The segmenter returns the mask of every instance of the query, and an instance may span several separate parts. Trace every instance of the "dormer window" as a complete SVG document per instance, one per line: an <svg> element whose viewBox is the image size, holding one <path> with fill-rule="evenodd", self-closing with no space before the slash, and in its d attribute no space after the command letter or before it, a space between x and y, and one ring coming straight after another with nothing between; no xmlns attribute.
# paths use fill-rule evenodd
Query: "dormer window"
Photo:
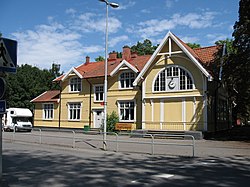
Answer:
<svg viewBox="0 0 250 187"><path fill-rule="evenodd" d="M120 74L120 88L124 89L129 88L133 88L133 83L135 79L135 73L133 72L127 71Z"/></svg>
<svg viewBox="0 0 250 187"><path fill-rule="evenodd" d="M153 87L155 92L166 91L168 92L173 91L187 90L191 90L194 88L193 81L193 80L189 72L178 66L170 66L161 71L157 76L154 82L154 87Z"/></svg>
<svg viewBox="0 0 250 187"><path fill-rule="evenodd" d="M69 91L72 92L80 92L81 90L81 79L77 77L73 77L75 78L71 78L69 81Z"/></svg>

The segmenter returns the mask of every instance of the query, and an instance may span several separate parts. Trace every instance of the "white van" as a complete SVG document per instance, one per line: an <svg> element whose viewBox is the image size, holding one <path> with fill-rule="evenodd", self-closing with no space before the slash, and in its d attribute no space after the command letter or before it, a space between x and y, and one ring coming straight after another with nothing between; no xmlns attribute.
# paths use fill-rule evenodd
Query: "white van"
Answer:
<svg viewBox="0 0 250 187"><path fill-rule="evenodd" d="M4 131L8 131L13 130L17 131L22 130L31 131L32 129L32 124L31 122L33 114L32 113L29 109L25 108L10 108L6 110L6 114L4 114L3 121L3 125Z"/></svg>

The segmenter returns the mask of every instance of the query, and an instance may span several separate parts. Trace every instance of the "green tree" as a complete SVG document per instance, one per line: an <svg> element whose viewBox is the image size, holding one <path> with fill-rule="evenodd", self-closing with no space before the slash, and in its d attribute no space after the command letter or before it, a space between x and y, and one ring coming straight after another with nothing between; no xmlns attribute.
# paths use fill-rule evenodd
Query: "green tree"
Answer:
<svg viewBox="0 0 250 187"><path fill-rule="evenodd" d="M103 61L106 59L102 56L99 56L96 58L95 59L96 62Z"/></svg>
<svg viewBox="0 0 250 187"><path fill-rule="evenodd" d="M119 123L119 118L117 114L115 114L117 113L113 111L110 115L107 115L107 131L110 132L116 131L115 130L115 125L118 121Z"/></svg>
<svg viewBox="0 0 250 187"><path fill-rule="evenodd" d="M146 39L142 42L144 43L138 42L137 43L137 44L132 46L131 49L132 52L137 52L139 56L140 55L148 55L153 54L156 49L159 46L157 45L158 46L153 46L151 41L148 39Z"/></svg>
<svg viewBox="0 0 250 187"><path fill-rule="evenodd" d="M49 70L45 69L42 70L36 67L34 67L30 65L25 64L17 67L17 73L15 74L8 74L6 77L6 81L7 85L6 94L7 107L21 107L33 109L33 105L30 101L45 91L56 88L54 84L53 85L52 80L58 76L55 75L59 75L58 69L56 70L57 74L54 72L53 67Z"/></svg>
<svg viewBox="0 0 250 187"><path fill-rule="evenodd" d="M244 119L249 120L250 108L250 81L249 77L250 67L250 0L240 0L239 5L239 20L235 22L233 36L234 38L231 53L226 60L224 66L224 77L227 83L229 90L229 94L233 101L237 104L234 109L234 113L237 114L235 117Z"/></svg>
<svg viewBox="0 0 250 187"><path fill-rule="evenodd" d="M201 46L200 44L194 43L186 43L189 47L193 49L198 48L202 47Z"/></svg>

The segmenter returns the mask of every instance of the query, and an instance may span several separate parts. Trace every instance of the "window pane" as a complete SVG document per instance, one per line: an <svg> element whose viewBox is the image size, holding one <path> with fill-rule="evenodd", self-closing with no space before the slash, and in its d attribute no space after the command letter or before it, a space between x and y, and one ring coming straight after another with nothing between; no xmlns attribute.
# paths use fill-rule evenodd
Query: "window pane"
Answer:
<svg viewBox="0 0 250 187"><path fill-rule="evenodd" d="M164 70L161 71L163 72L160 72L155 80L154 85L154 91L163 91L184 90L188 90L193 89L193 82L188 72L181 68L176 66L171 66L173 67L168 67ZM169 87L166 87L167 80L175 80L176 86L174 89L170 89ZM166 75L165 73L166 71Z"/></svg>

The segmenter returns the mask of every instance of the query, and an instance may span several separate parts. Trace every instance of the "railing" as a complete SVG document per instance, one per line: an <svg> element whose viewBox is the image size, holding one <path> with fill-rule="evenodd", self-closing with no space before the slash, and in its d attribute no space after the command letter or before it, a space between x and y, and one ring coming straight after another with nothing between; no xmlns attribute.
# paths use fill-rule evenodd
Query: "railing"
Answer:
<svg viewBox="0 0 250 187"><path fill-rule="evenodd" d="M115 143L115 151L118 152L121 143L136 144L141 144L150 145L150 154L155 155L155 145L174 146L188 146L192 148L192 157L196 156L195 155L195 138L191 135L183 135L161 134L152 134L130 133L124 133L106 132L105 134L109 135L105 142L111 142ZM91 141L96 141L103 142L103 137L100 136L105 132L97 132L94 134L99 136L86 136L89 135L93 135L93 133L85 132L77 133L74 131L66 131L69 133L60 134L60 132L56 131L59 135L54 132L50 133L45 133L40 129L33 129L31 133L17 133L14 130L11 137L11 142L19 141L30 142L30 139L20 139L22 140L16 138L16 134L19 136L26 136L39 137L38 144L55 144L55 139L48 141L49 138L56 138L61 139L60 145L64 145L66 144L73 148L77 148L76 143L86 140ZM160 138L161 142L155 140L160 137L169 138L180 138L176 141L168 141L171 139L161 139ZM67 140L72 143L61 142ZM33 139L32 143L38 143ZM188 140L188 144L187 141L185 141Z"/></svg>
<svg viewBox="0 0 250 187"><path fill-rule="evenodd" d="M161 130L178 131L195 130L203 130L204 128L204 123L202 122L152 122L146 121L144 122L145 126L145 129L152 130Z"/></svg>

